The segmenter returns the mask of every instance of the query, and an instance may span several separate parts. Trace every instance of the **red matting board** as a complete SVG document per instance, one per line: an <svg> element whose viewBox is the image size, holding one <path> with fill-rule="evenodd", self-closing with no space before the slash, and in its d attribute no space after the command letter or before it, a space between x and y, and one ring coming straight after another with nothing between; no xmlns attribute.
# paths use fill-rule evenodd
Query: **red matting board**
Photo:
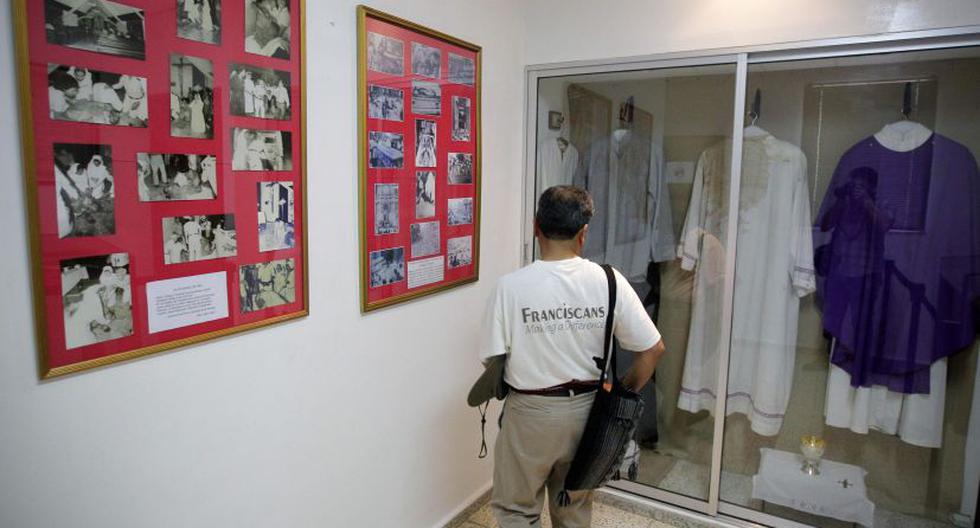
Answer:
<svg viewBox="0 0 980 528"><path fill-rule="evenodd" d="M360 135L361 257L362 311L369 311L478 280L479 256L481 170L480 163L480 67L481 49L477 46L362 6L359 10ZM421 154L419 145L425 132L419 132L419 121L435 123L434 148ZM418 173L434 173L434 185L426 185ZM397 195L397 204L393 204L392 195ZM436 110L433 101L440 101Z"/></svg>
<svg viewBox="0 0 980 528"><path fill-rule="evenodd" d="M62 375L307 315L303 7L302 0L273 3L235 0L210 0L209 36L215 43L178 36L179 27L202 27L200 3L195 16L188 14L180 0L71 1L65 0L15 0L15 20L19 32L22 110L28 191L30 203L41 378ZM224 285L210 290L227 296L227 316L214 318L217 293L204 306L206 321L150 332L147 284L168 279L186 279L189 287L196 277L224 271ZM279 103L263 103L263 107L280 108L276 118L232 114L231 104L241 105L242 84L231 79L234 72L275 70L291 100L279 93ZM257 19L272 20L283 44L273 57L246 51L247 18L254 29ZM233 129L265 130L256 163L233 167ZM179 236L185 250L170 249L173 262L165 262L167 218L194 219L204 235ZM160 201L150 201L140 153L178 155L166 157L155 192ZM62 114L63 73L73 74L82 69L92 74L91 86L82 71L79 92ZM99 181L91 167L92 146L107 154L111 185ZM263 216L259 184L274 188L285 208L265 208L280 216ZM201 132L201 120L188 103L198 93L211 111L202 137L177 137ZM131 94L123 76L144 78L145 120L141 125L123 126L140 122L138 88ZM82 189L59 178L57 158L64 174L81 174L71 163L85 168L91 188ZM102 219L109 206L115 228L78 229L93 217ZM276 227L276 243L260 251L260 220L264 228ZM90 209L65 207L76 196L90 197L101 194ZM138 38L141 21L144 45L141 58L131 43ZM170 122L176 118L184 128L175 132ZM106 265L119 279L105 278ZM250 266L248 285L239 279ZM174 91L178 92L179 108L172 107ZM174 57L193 57L176 64Z"/></svg>

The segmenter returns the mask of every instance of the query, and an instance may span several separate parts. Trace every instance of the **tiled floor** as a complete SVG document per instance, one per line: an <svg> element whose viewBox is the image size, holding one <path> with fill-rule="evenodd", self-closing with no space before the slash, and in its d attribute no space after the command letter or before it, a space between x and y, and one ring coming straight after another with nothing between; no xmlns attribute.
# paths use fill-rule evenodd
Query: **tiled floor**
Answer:
<svg viewBox="0 0 980 528"><path fill-rule="evenodd" d="M592 528L671 528L669 525L598 502L594 502ZM485 504L463 523L459 528L498 528L497 522L493 518L489 508L489 504ZM552 524L546 508L542 516L542 527L551 528Z"/></svg>

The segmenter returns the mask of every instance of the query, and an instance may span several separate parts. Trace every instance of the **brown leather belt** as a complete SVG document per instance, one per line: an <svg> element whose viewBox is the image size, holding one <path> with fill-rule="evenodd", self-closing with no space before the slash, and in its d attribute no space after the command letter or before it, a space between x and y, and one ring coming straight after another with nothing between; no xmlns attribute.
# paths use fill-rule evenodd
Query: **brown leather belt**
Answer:
<svg viewBox="0 0 980 528"><path fill-rule="evenodd" d="M569 397L581 394L592 392L597 390L599 386L598 380L592 381L576 381L568 382L548 388L540 389L527 390L510 387L510 390L520 394L531 395L555 397Z"/></svg>

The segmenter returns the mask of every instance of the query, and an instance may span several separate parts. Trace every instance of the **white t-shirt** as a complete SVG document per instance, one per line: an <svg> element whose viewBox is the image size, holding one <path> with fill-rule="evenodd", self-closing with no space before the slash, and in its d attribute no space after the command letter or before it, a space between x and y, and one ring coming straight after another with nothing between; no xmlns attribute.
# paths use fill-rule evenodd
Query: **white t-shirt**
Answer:
<svg viewBox="0 0 980 528"><path fill-rule="evenodd" d="M574 380L597 380L600 374L593 358L602 356L606 315L609 303L607 279L601 266L585 259L577 257L558 261L537 261L500 279L490 300L485 318L479 354L482 361L499 354L509 354L505 370L505 381L512 387L527 390L547 388ZM660 341L661 336L628 281L617 270L617 301L615 309L613 331L623 350L646 351Z"/></svg>

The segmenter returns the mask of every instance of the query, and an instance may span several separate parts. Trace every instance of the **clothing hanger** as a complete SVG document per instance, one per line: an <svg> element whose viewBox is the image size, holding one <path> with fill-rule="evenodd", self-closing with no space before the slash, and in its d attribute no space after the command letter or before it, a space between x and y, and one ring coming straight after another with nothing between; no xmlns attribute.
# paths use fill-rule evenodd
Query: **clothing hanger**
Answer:
<svg viewBox="0 0 980 528"><path fill-rule="evenodd" d="M875 138L888 149L900 152L910 151L924 143L932 135L932 131L920 123L912 119L912 115L916 109L915 101L918 94L918 81L905 82L903 93L903 97L901 109L901 119L892 123L885 125L880 131L875 134Z"/></svg>
<svg viewBox="0 0 980 528"><path fill-rule="evenodd" d="M754 126L761 114L761 89L756 88L754 97L751 109L748 115L750 119L750 126Z"/></svg>
<svg viewBox="0 0 980 528"><path fill-rule="evenodd" d="M629 96L624 103L621 104L619 114L620 128L627 129L631 128L634 120L634 96Z"/></svg>
<svg viewBox="0 0 980 528"><path fill-rule="evenodd" d="M614 145L623 141L628 138L633 124L634 116L634 97L630 96L620 105L619 114L619 128L613 131L613 137Z"/></svg>
<svg viewBox="0 0 980 528"><path fill-rule="evenodd" d="M747 137L757 137L769 134L765 130L755 124L761 116L761 98L762 100L761 89L756 88L751 108L748 114L749 124L742 133Z"/></svg>
<svg viewBox="0 0 980 528"><path fill-rule="evenodd" d="M922 127L922 125L911 118L916 109L915 100L917 99L918 91L918 81L911 81L904 84L902 104L900 111L901 115L901 119L886 126L888 128L905 133Z"/></svg>
<svg viewBox="0 0 980 528"><path fill-rule="evenodd" d="M904 119L905 120L909 120L913 110L913 86L912 82L906 82L904 88L903 101L901 113Z"/></svg>

